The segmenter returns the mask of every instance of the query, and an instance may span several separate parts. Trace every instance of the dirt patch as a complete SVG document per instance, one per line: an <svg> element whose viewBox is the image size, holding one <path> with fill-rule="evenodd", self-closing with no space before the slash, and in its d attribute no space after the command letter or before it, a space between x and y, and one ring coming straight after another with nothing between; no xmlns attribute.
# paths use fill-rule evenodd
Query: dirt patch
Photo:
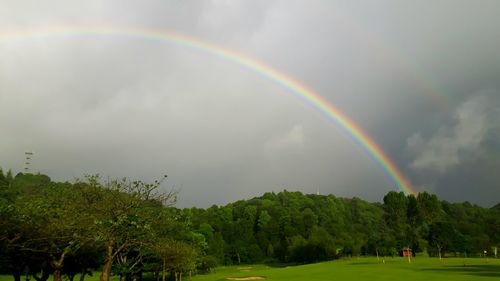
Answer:
<svg viewBox="0 0 500 281"><path fill-rule="evenodd" d="M224 278L227 280L263 280L266 278L262 276L249 276L247 277L230 277Z"/></svg>

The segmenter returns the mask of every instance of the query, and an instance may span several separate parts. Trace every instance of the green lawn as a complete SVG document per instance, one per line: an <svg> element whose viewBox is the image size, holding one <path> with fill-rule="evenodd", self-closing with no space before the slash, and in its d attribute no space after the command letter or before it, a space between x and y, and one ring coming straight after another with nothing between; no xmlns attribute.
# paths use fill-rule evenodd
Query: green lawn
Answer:
<svg viewBox="0 0 500 281"><path fill-rule="evenodd" d="M264 265L249 265L222 267L218 267L215 274L198 275L193 277L192 281L221 281L228 277L263 276L266 280L283 281L324 281L339 280L343 281L356 280L403 280L407 281L420 280L428 281L437 280L441 281L480 280L498 280L500 276L500 259L479 259L449 258L443 259L418 257L412 260L410 265L406 259L400 258L387 258L384 263L374 258L361 258L345 259L322 263L300 266L278 267L271 267ZM99 274L97 273L92 277L88 277L85 281L98 281ZM0 281L12 281L12 276L0 276ZM189 280L188 275L182 280ZM119 281L115 276L112 281Z"/></svg>
<svg viewBox="0 0 500 281"><path fill-rule="evenodd" d="M227 277L260 276L264 276L266 280L285 281L305 280L309 281L338 280L346 281L353 280L403 280L407 281L416 280L423 280L427 281L438 280L442 281L449 280L457 281L462 280L498 280L500 276L500 260L487 259L466 259L460 258L454 259L448 258L443 260L427 258L419 258L413 259L410 265L406 259L400 258L387 258L385 264L375 258L355 258L308 265L279 268L273 268L262 265L226 267L217 268L217 274L199 275L194 277L192 281L208 281L223 280Z"/></svg>

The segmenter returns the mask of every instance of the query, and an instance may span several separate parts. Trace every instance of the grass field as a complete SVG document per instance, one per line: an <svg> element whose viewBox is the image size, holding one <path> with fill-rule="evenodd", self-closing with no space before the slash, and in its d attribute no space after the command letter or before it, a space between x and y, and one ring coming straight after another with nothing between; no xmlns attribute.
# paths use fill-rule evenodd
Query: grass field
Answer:
<svg viewBox="0 0 500 281"><path fill-rule="evenodd" d="M264 265L249 265L222 267L217 268L216 273L193 276L192 281L222 281L232 277L262 277L266 280L283 281L324 281L339 280L343 281L358 280L368 280L372 281L383 280L403 280L407 281L420 280L430 281L435 280L443 281L450 280L456 281L467 280L498 280L500 276L500 259L481 259L447 258L440 261L436 258L425 258L421 257L413 259L410 265L406 259L400 258L387 258L384 263L374 258L361 258L345 259L322 263L299 266L279 267L271 267ZM85 281L98 281L98 273L91 277L87 277ZM12 276L0 276L0 281L12 281ZM189 280L188 275L182 280ZM115 276L112 281L119 281Z"/></svg>
<svg viewBox="0 0 500 281"><path fill-rule="evenodd" d="M436 280L444 281L449 280L457 281L462 280L498 280L500 276L500 260L449 258L443 260L427 258L419 258L413 259L410 265L406 259L400 258L387 258L385 264L375 258L353 258L309 265L278 268L274 268L263 265L224 267L218 268L216 274L200 275L194 277L192 281L207 281L224 280L228 277L239 277L262 276L265 280L286 281L305 280L309 281L338 280L346 281L355 280L403 280L407 281L418 280L423 280L427 281Z"/></svg>

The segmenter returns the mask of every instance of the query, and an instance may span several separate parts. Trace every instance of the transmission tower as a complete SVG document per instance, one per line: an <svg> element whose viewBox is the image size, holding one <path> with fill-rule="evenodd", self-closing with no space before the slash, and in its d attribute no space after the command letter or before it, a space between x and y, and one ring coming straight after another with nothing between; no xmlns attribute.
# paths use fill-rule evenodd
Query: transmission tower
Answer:
<svg viewBox="0 0 500 281"><path fill-rule="evenodd" d="M25 152L25 161L24 172L27 173L29 172L30 164L31 166L31 161L33 156L33 152L29 151Z"/></svg>

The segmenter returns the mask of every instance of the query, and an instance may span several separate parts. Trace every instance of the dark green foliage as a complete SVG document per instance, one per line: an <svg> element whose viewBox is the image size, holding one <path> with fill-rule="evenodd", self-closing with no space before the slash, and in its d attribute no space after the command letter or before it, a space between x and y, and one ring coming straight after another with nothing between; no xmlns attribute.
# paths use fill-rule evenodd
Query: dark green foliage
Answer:
<svg viewBox="0 0 500 281"><path fill-rule="evenodd" d="M299 192L285 191L278 193L267 193L259 197L222 206L212 206L206 210L194 209L196 214L192 220L193 227L207 237L213 237L207 240L209 252L221 263L231 264L246 263L273 259L283 262L306 263L337 258L342 255L347 256L369 255L390 256L400 255L403 248L409 247L414 255L423 251L438 257L438 252L442 250L442 255L479 255L487 249L500 244L500 212L496 208L486 209L466 203L458 203L452 204L439 201L436 196L425 192L416 196L390 191L384 198L384 203L369 203L358 198L344 199L333 196L305 195Z"/></svg>
<svg viewBox="0 0 500 281"><path fill-rule="evenodd" d="M208 273L216 270L214 269L218 266L217 259L216 257L209 255L203 257L200 264L198 268L203 272L204 272Z"/></svg>
<svg viewBox="0 0 500 281"><path fill-rule="evenodd" d="M147 268L154 270L147 264L154 261L153 246L164 237L173 237L186 240L182 247L183 265L193 264L193 267L183 266L182 271L194 268L196 248L200 245L206 246L203 235L194 233L181 223L174 222L175 210L164 205L173 199L173 194L155 193L159 182L152 184L124 180L101 183L98 177L90 177L74 184L53 182L46 175L20 174L13 177L0 171L0 257L0 267L4 273L12 274L15 280L19 281L22 275L30 276L39 281L45 281L51 273L56 281L61 280L64 273L71 281L76 274L85 275L103 265L103 271L109 274L100 280L106 281L112 269L126 280L131 280L133 276L139 276ZM200 235L203 239L189 239Z"/></svg>
<svg viewBox="0 0 500 281"><path fill-rule="evenodd" d="M213 255L221 262L233 264L258 261L263 258L267 260L274 259L286 262L311 262L336 258L338 254L343 252L343 246L348 244L349 252L359 254L361 248L368 238L371 226L375 227L381 221L382 213L379 207L359 199L345 200L330 196L303 195L302 193L285 191L277 194L267 193L262 197L244 201L240 201L221 207L212 207L206 210L197 210L197 216L193 221L193 226L206 234L207 225L212 226L215 234L221 233L221 239L215 239L209 240L209 249L218 249L218 253ZM214 247L214 242L225 247Z"/></svg>
<svg viewBox="0 0 500 281"><path fill-rule="evenodd" d="M464 256L493 255L492 247L500 246L500 209L496 206L489 209L467 203L452 203L441 201L434 195L424 192L416 196L390 191L383 199L383 203L370 203L358 198L346 199L333 196L307 195L297 192L266 193L260 197L239 201L223 206L213 206L207 209L176 209L165 205L175 198L174 194L155 194L160 181L150 184L125 180L102 182L97 176L73 183L54 183L45 175L20 174L13 176L0 170L0 270L14 275L16 281L20 281L22 275L29 275L37 281L45 281L50 273L64 274L71 280L77 274L101 268L104 273L101 281L106 281L110 273L120 275L122 280L140 279L144 272L151 272L157 278L166 279L168 275L190 272L197 268L208 273L218 264L233 264L267 262L308 263L333 259L343 256L373 255L382 256L400 255L403 248L409 247L414 254L426 252L432 256Z"/></svg>

